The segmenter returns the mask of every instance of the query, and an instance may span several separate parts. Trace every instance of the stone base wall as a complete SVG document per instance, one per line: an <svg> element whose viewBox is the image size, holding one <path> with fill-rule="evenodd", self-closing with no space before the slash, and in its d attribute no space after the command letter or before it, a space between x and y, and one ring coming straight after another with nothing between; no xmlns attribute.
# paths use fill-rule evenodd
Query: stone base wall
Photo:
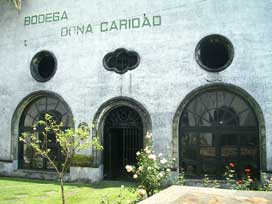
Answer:
<svg viewBox="0 0 272 204"><path fill-rule="evenodd" d="M11 175L15 168L16 168L15 163L10 161L4 162L1 161L0 164L0 175L8 176Z"/></svg>
<svg viewBox="0 0 272 204"><path fill-rule="evenodd" d="M70 167L70 177L71 181L83 181L92 182L90 183L101 181L103 178L103 167L101 164L98 168L86 167Z"/></svg>
<svg viewBox="0 0 272 204"><path fill-rule="evenodd" d="M55 172L53 171L49 172L45 171L31 170L26 170L18 169L20 170L16 170L10 174L11 176L18 177L29 178L33 179L50 180L58 180L58 178ZM66 173L64 177L65 182L66 181L70 181L70 177L69 173Z"/></svg>
<svg viewBox="0 0 272 204"><path fill-rule="evenodd" d="M58 180L58 178L55 171L43 171L35 170L17 169L16 164L15 162L0 162L0 176L8 176L19 177L35 179L50 180ZM96 168L86 167L70 167L70 172L65 174L64 179L67 182L88 182L92 183L97 182L103 180L103 167L102 165Z"/></svg>

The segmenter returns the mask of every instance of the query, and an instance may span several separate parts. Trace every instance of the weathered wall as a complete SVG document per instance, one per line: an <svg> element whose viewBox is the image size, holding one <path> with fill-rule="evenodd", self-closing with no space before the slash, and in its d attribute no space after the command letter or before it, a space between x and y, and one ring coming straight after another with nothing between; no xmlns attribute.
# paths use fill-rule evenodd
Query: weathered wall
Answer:
<svg viewBox="0 0 272 204"><path fill-rule="evenodd" d="M268 0L259 1L229 0L222 1L212 0L167 0L147 1L143 0L115 1L103 0L99 1L77 0L66 1L56 0L49 3L45 0L24 0L22 11L18 15L11 4L3 1L0 6L0 68L1 72L0 89L0 122L1 126L0 139L0 160L8 160L13 159L11 153L11 124L12 116L17 106L26 95L39 90L47 90L55 92L64 98L69 105L77 121L91 121L102 103L114 97L121 96L131 97L143 105L151 116L155 146L157 150L165 152L167 146L171 147L173 117L179 105L187 94L202 85L217 82L223 82L235 85L247 91L259 104L263 111L266 123L267 161L268 169L272 170L272 104L272 68L271 36L272 26L272 2ZM227 69L218 73L210 73L200 68L194 57L196 46L200 39L207 35L215 33L221 34L227 37L233 44L235 53L233 62ZM137 51L141 58L140 64L137 68L122 75L107 71L102 64L102 60L105 54L121 47ZM32 78L29 67L32 57L40 50L51 50L55 55L58 62L58 68L54 77L46 83L39 83ZM144 17L143 13L147 16L160 15L162 19L162 25L156 27L106 32L99 32L99 26L100 22L135 16ZM27 26L24 25L24 17L42 13L67 11L68 20ZM84 35L61 36L61 27L91 23L95 32Z"/></svg>

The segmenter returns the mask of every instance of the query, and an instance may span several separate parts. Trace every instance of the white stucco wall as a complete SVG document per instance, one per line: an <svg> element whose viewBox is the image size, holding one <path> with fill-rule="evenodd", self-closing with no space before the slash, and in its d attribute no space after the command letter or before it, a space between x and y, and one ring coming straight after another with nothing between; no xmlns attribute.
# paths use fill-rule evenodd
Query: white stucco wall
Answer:
<svg viewBox="0 0 272 204"><path fill-rule="evenodd" d="M14 111L23 98L34 91L45 90L56 92L68 103L76 120L91 122L100 105L111 98L119 96L126 96L135 99L145 107L151 116L154 141L156 150L165 152L167 147L171 147L172 131L172 120L179 105L186 95L198 87L209 83L220 82L232 84L245 90L256 100L262 109L266 123L267 161L267 168L272 171L272 80L272 43L271 39L272 25L272 2L268 0L259 1L229 0L222 1L212 0L166 0L149 1L141 0L119 1L99 0L101 1L75 0L66 1L26 0L22 4L23 10L18 14L12 4L4 1L0 5L0 71L1 75L0 86L0 128L0 160L12 160L11 147L11 122ZM227 69L218 73L210 73L200 68L194 57L196 44L204 37L214 33L226 36L233 44L235 53L233 62ZM105 54L121 47L138 52L141 58L140 64L137 68L122 75L108 71L103 67L102 60ZM48 50L53 52L57 58L58 68L54 77L46 83L39 83L32 78L29 67L32 57L41 50ZM156 27L106 32L99 32L99 26L100 22L137 16L143 19L144 13L146 16L161 15L162 25ZM68 20L27 26L24 25L24 17L42 13L67 11ZM61 27L91 23L95 32L91 34L61 37Z"/></svg>

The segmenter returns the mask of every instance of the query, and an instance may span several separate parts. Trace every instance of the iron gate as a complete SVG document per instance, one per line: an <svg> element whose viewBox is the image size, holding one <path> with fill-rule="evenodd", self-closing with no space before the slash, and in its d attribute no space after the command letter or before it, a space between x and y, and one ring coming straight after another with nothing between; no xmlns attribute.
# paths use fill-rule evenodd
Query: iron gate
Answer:
<svg viewBox="0 0 272 204"><path fill-rule="evenodd" d="M143 128L142 121L138 113L133 109L129 107L125 106L121 106L111 111L105 121L104 132L104 173L106 178L111 179L116 179L125 178L128 176L125 170L125 166L128 164L132 165L136 164L136 152L140 150L143 146Z"/></svg>

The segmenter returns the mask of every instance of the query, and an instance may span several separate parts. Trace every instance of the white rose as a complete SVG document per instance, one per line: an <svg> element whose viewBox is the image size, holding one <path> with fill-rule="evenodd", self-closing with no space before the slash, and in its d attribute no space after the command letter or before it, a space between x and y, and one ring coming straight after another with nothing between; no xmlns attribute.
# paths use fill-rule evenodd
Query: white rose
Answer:
<svg viewBox="0 0 272 204"><path fill-rule="evenodd" d="M150 159L156 160L156 155L152 154L151 154L147 157Z"/></svg>
<svg viewBox="0 0 272 204"><path fill-rule="evenodd" d="M159 153L158 156L161 157L162 155L162 153Z"/></svg>
<svg viewBox="0 0 272 204"><path fill-rule="evenodd" d="M172 171L168 168L165 170L168 172Z"/></svg>
<svg viewBox="0 0 272 204"><path fill-rule="evenodd" d="M134 179L137 179L138 177L137 173L136 175L135 173L133 176Z"/></svg>
<svg viewBox="0 0 272 204"><path fill-rule="evenodd" d="M133 168L131 165L126 165L125 167L127 171L128 172L132 172Z"/></svg>
<svg viewBox="0 0 272 204"><path fill-rule="evenodd" d="M163 177L165 175L162 173L163 172L159 173L159 177Z"/></svg>
<svg viewBox="0 0 272 204"><path fill-rule="evenodd" d="M146 190L144 189L140 189L139 188L138 193L141 197L145 197L146 195Z"/></svg>
<svg viewBox="0 0 272 204"><path fill-rule="evenodd" d="M146 150L146 153L149 154L152 152L150 150Z"/></svg>
<svg viewBox="0 0 272 204"><path fill-rule="evenodd" d="M137 153L136 151L136 155L139 156L140 154L139 150Z"/></svg>
<svg viewBox="0 0 272 204"><path fill-rule="evenodd" d="M160 159L160 163L163 164L167 163L167 161L164 157L161 161Z"/></svg>
<svg viewBox="0 0 272 204"><path fill-rule="evenodd" d="M139 171L143 171L143 167L141 165L139 168Z"/></svg>
<svg viewBox="0 0 272 204"><path fill-rule="evenodd" d="M152 133L147 132L146 137L146 139L151 139L152 137Z"/></svg>

